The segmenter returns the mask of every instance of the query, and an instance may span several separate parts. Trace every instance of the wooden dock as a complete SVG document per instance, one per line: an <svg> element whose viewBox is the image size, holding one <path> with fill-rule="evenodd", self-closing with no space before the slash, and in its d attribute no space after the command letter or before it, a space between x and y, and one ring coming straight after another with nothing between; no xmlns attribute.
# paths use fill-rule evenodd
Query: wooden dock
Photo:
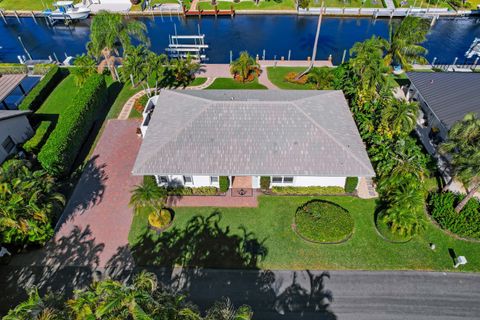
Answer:
<svg viewBox="0 0 480 320"><path fill-rule="evenodd" d="M233 8L233 4L230 9L231 10L219 10L216 5L213 10L191 10L193 9L187 10L184 6L184 12L185 16L199 16L197 17L206 16L229 16L233 17L235 15L235 11Z"/></svg>

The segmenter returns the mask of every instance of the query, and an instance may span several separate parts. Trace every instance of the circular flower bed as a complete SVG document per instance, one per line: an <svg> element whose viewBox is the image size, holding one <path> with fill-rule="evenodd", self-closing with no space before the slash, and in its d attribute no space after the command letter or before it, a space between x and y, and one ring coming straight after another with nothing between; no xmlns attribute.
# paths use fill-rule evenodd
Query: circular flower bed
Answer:
<svg viewBox="0 0 480 320"><path fill-rule="evenodd" d="M301 237L308 241L323 243L339 243L347 240L353 234L354 222L353 218L349 212L343 208L333 203L319 200L315 200L309 202L298 208L295 217L294 229Z"/></svg>
<svg viewBox="0 0 480 320"><path fill-rule="evenodd" d="M162 231L166 229L171 225L173 218L172 212L168 209L163 208L159 211L156 211L149 214L148 219L149 224L151 228L156 230L158 231Z"/></svg>
<svg viewBox="0 0 480 320"><path fill-rule="evenodd" d="M406 236L404 236L394 232L392 232L388 224L384 221L382 213L375 216L375 226L378 233L385 241L395 243L405 243L411 240L413 238Z"/></svg>

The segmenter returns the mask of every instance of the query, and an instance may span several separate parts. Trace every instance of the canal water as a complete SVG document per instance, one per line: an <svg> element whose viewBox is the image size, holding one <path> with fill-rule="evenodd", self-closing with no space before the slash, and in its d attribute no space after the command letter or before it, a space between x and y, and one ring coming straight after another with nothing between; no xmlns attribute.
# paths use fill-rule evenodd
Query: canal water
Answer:
<svg viewBox="0 0 480 320"><path fill-rule="evenodd" d="M289 15L239 15L233 18L227 17L210 17L185 19L177 16L170 17L140 18L147 26L152 50L161 53L168 45L168 36L174 34L175 27L179 35L197 34L199 30L206 35L206 42L210 47L207 52L210 63L229 63L231 50L235 59L240 51L246 50L261 57L265 49L265 59L279 59L283 56L286 60L290 49L292 60L305 59L311 55L316 27L317 17ZM15 18L9 17L7 26L0 19L0 62L18 62L17 55L26 55L19 38L20 37L26 49L34 59L45 59L55 54L62 61L66 55L75 55L83 53L89 36L89 21L79 23L71 27L61 26L49 27L43 19L37 18L37 23L31 18L21 18L19 23ZM391 21L387 19L325 17L322 24L317 59L327 59L331 53L334 63L340 63L345 49L349 49L356 41L361 41L374 35L388 37ZM427 60L431 61L436 57L438 63L451 63L458 56L458 63L470 62L474 59L466 62L464 56L475 37L480 37L480 23L478 19L459 18L455 19L440 19L431 30L424 45L428 50Z"/></svg>

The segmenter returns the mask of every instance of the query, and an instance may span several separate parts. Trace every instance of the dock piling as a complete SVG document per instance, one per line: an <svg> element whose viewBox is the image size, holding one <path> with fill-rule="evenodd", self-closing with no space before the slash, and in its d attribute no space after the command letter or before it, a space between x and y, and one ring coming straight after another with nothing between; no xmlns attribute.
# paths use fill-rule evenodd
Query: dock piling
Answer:
<svg viewBox="0 0 480 320"><path fill-rule="evenodd" d="M263 48L262 60L265 60L266 54L266 50L264 49Z"/></svg>
<svg viewBox="0 0 480 320"><path fill-rule="evenodd" d="M292 60L291 59L291 51L289 48L288 55L288 61Z"/></svg>
<svg viewBox="0 0 480 320"><path fill-rule="evenodd" d="M434 57L431 64L432 66L433 68L437 59L437 57Z"/></svg>
<svg viewBox="0 0 480 320"><path fill-rule="evenodd" d="M2 18L3 22L4 20L5 25L8 25L7 21L4 15L3 10L0 10L0 14Z"/></svg>
<svg viewBox="0 0 480 320"><path fill-rule="evenodd" d="M25 54L26 53L30 60L32 60L32 58L30 54L26 48L22 40L21 36L19 36L17 37L21 45L24 50Z"/></svg>
<svg viewBox="0 0 480 320"><path fill-rule="evenodd" d="M31 15L36 25L37 23L38 25L38 23L35 16L33 11L31 11Z"/></svg>
<svg viewBox="0 0 480 320"><path fill-rule="evenodd" d="M230 51L230 65L232 63L233 59L233 53L231 49Z"/></svg>
<svg viewBox="0 0 480 320"><path fill-rule="evenodd" d="M21 21L16 10L15 9L14 13L16 17L18 22L21 23Z"/></svg>
<svg viewBox="0 0 480 320"><path fill-rule="evenodd" d="M55 59L57 62L57 63L61 63L60 62L55 52L53 52L53 55Z"/></svg>
<svg viewBox="0 0 480 320"><path fill-rule="evenodd" d="M346 51L348 50L344 49L342 59L342 65L345 61L346 55Z"/></svg>

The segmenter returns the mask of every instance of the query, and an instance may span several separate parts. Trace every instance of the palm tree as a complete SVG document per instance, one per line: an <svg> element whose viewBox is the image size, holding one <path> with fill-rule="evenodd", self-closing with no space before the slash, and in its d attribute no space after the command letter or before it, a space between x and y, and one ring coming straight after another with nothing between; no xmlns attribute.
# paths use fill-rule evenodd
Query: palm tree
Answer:
<svg viewBox="0 0 480 320"><path fill-rule="evenodd" d="M44 298L40 297L37 288L32 288L28 293L28 299L22 302L13 309L9 311L7 315L2 318L4 320L58 320L65 319L62 315L60 311L51 306L49 302L49 297Z"/></svg>
<svg viewBox="0 0 480 320"><path fill-rule="evenodd" d="M469 113L460 121L453 125L448 134L448 140L440 145L439 149L440 153L450 157L449 163L452 169L452 176L460 180L468 191L467 196L456 206L455 210L458 214L472 197L473 197L480 187L480 122L475 113Z"/></svg>
<svg viewBox="0 0 480 320"><path fill-rule="evenodd" d="M258 73L260 67L255 58L251 57L247 51L241 51L239 58L234 61L230 64L230 71L233 76L239 78L243 83L248 80L250 75L254 73Z"/></svg>
<svg viewBox="0 0 480 320"><path fill-rule="evenodd" d="M29 163L23 160L9 160L3 164L0 170L0 242L7 243L21 243L25 244L34 243L44 244L53 234L53 229L51 225L51 220L55 211L65 204L65 200L64 196L56 191L57 185L53 177L49 175L43 170L31 171Z"/></svg>
<svg viewBox="0 0 480 320"><path fill-rule="evenodd" d="M195 79L195 75L201 70L201 65L197 62L192 59L191 56L188 56L184 59L175 59L171 60L165 72L164 82L163 87L185 87L189 84Z"/></svg>
<svg viewBox="0 0 480 320"><path fill-rule="evenodd" d="M388 45L387 41L379 37L371 36L373 37L362 42L357 42L350 50L350 54L352 57L349 62L358 80L358 87L356 91L356 94L359 105L363 105L367 101L371 101L375 96L377 98L380 87L386 84L386 80L383 74L384 72L384 67L383 54Z"/></svg>
<svg viewBox="0 0 480 320"><path fill-rule="evenodd" d="M134 83L131 85L135 86L141 81L145 79L148 75L149 68L148 66L150 62L148 58L151 56L149 51L143 44L138 46L132 46L128 47L125 51L124 58L122 62L122 73L124 82L130 81L130 74L133 78Z"/></svg>
<svg viewBox="0 0 480 320"><path fill-rule="evenodd" d="M429 21L420 17L408 16L401 23L399 27L395 30L392 28L390 32L390 41L385 58L385 62L387 65L396 64L400 64L403 68L407 70L411 69L411 64L415 63L424 64L428 63L424 56L428 51L420 44L426 40L426 36L429 30Z"/></svg>
<svg viewBox="0 0 480 320"><path fill-rule="evenodd" d="M224 300L216 302L213 307L208 310L206 315L205 320L251 320L253 315L252 309L248 306L244 305L236 309L228 298L225 298Z"/></svg>
<svg viewBox="0 0 480 320"><path fill-rule="evenodd" d="M164 206L166 194L165 188L160 188L153 179L145 179L142 185L137 185L133 191L132 189L132 195L129 203L134 209L136 213L143 209L148 209L156 212L160 210Z"/></svg>
<svg viewBox="0 0 480 320"><path fill-rule="evenodd" d="M119 56L120 49L124 49L130 47L132 37L144 44L149 45L149 41L146 35L146 27L144 23L136 20L128 20L122 15L105 11L101 11L93 18L91 26L90 40L87 44L88 53L98 59L103 56L104 61L103 63L107 65L111 72L112 77L116 80L116 74L114 68L115 59L114 55ZM99 68L103 65L101 64Z"/></svg>
<svg viewBox="0 0 480 320"><path fill-rule="evenodd" d="M333 89L333 86L334 76L331 69L327 67L322 67L320 68L313 68L308 74L308 81L314 84L317 90L321 89L326 90Z"/></svg>
<svg viewBox="0 0 480 320"><path fill-rule="evenodd" d="M87 55L83 54L75 59L74 64L75 68L71 68L70 70L73 75L76 86L79 87L83 85L90 76L96 72L97 65L94 59Z"/></svg>
<svg viewBox="0 0 480 320"><path fill-rule="evenodd" d="M418 111L419 107L417 103L409 103L405 101L395 101L383 109L381 119L381 130L388 135L392 136L401 134L408 135L414 128L416 123Z"/></svg>

